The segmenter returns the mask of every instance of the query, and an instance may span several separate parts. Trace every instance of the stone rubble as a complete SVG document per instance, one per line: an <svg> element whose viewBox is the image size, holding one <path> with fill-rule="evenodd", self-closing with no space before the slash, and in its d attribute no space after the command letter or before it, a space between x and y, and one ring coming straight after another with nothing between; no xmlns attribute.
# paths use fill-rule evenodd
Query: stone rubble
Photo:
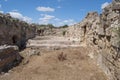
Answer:
<svg viewBox="0 0 120 80"><path fill-rule="evenodd" d="M5 72L6 72L11 68L14 66L16 66L22 59L22 58L19 54L19 50L17 46L7 46L3 45L5 46L0 46L0 72L4 71Z"/></svg>

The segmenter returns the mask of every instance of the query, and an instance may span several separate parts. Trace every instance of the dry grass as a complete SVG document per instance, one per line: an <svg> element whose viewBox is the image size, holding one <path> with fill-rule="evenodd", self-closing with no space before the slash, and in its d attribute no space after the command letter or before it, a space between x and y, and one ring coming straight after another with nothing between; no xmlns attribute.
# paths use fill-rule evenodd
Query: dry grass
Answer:
<svg viewBox="0 0 120 80"><path fill-rule="evenodd" d="M0 80L107 80L105 76L98 67L94 64L93 63L89 58L88 56L87 58L88 53L86 48L80 47L82 48L76 48L64 49L52 51L43 51L44 54L40 55L42 56L38 56L36 55L31 57L28 64L19 66L20 67L15 68L11 71L14 71L8 74L10 75L6 75L0 76Z"/></svg>

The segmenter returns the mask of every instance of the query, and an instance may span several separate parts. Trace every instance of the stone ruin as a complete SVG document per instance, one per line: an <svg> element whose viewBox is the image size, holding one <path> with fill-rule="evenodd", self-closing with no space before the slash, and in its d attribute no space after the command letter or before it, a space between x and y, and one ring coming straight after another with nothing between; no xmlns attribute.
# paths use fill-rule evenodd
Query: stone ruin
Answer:
<svg viewBox="0 0 120 80"><path fill-rule="evenodd" d="M90 50L89 53L95 57L91 58L97 63L100 68L104 71L110 80L120 80L120 43L119 45L120 39L119 41L120 35L118 34L120 27L120 0L113 0L113 2L103 9L103 11L100 15L96 12L89 12L85 18L79 23L69 27L70 28L66 29L66 35L64 36L69 37L77 38L81 41L80 42L79 44L83 45L82 44ZM27 23L11 17L12 16L0 14L0 46L1 44L0 51L0 70L5 70L2 68L9 65L9 67L14 64L14 61L18 61L18 63L21 59L19 53L18 54L19 49L24 48L25 46L26 41L30 38L31 38L35 37L35 33L36 29L34 25L27 24ZM47 35L49 31L40 31L37 33L43 33L41 34ZM55 30L55 33L59 31ZM3 46L5 43L7 46ZM12 45L10 46L8 47L8 45ZM53 34L53 30L52 33L50 34Z"/></svg>
<svg viewBox="0 0 120 80"><path fill-rule="evenodd" d="M35 25L29 24L23 21L21 21L17 19L13 18L8 14L4 14L0 13L0 72L2 71L6 71L10 68L16 64L18 64L21 60L22 59L19 54L19 52L20 50L25 48L26 45L26 41L31 38L35 37L36 28Z"/></svg>
<svg viewBox="0 0 120 80"><path fill-rule="evenodd" d="M113 0L113 2L120 2L120 0Z"/></svg>
<svg viewBox="0 0 120 80"><path fill-rule="evenodd" d="M120 45L119 41L120 39L119 35L120 37L119 31L120 33L120 6L120 1L118 0L114 0L113 2L103 9L103 11L100 15L96 12L92 12L88 13L86 17L81 22L70 27L69 28L67 32L66 36L70 36L75 37L80 39L80 43L78 43L87 47L90 48L90 54L91 54L95 57L93 58L95 61L99 66L106 74L110 80L120 80ZM93 54L94 52L94 56Z"/></svg>
<svg viewBox="0 0 120 80"><path fill-rule="evenodd" d="M21 21L17 19L13 18L9 15L6 15L0 14L0 45L5 45L3 44L12 45L16 45L20 48L24 47L25 46L25 42L30 38L31 38L35 37L35 33L36 29L34 25L31 25L23 21Z"/></svg>

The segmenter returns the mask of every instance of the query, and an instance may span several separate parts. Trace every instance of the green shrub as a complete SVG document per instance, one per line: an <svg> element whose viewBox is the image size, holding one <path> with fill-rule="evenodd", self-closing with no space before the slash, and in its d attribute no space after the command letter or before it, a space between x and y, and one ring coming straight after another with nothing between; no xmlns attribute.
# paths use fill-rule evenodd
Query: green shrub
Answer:
<svg viewBox="0 0 120 80"><path fill-rule="evenodd" d="M63 33L63 37L64 35L65 37L66 31L63 31L62 35Z"/></svg>
<svg viewBox="0 0 120 80"><path fill-rule="evenodd" d="M117 54L115 58L115 60L118 60L120 57L120 27L119 27L114 30L117 35L117 47L116 45Z"/></svg>
<svg viewBox="0 0 120 80"><path fill-rule="evenodd" d="M64 26L60 26L60 28L68 28L70 26L66 25L62 25Z"/></svg>
<svg viewBox="0 0 120 80"><path fill-rule="evenodd" d="M119 48L120 46L120 28L119 26L116 30L117 36L117 41L118 43L117 42Z"/></svg>

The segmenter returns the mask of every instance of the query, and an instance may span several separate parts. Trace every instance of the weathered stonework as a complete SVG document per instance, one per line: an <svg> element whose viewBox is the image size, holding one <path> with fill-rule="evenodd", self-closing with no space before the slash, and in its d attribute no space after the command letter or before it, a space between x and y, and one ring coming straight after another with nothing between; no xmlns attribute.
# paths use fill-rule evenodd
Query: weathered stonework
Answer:
<svg viewBox="0 0 120 80"><path fill-rule="evenodd" d="M26 39L27 41L30 37L31 38L35 36L35 29L36 29L34 25L31 25L23 21L21 21L17 19L15 19L10 16L6 14L7 15L1 14L0 15L0 45L8 44L9 45L16 45L20 48L24 47L25 45Z"/></svg>
<svg viewBox="0 0 120 80"><path fill-rule="evenodd" d="M20 55L19 54L19 50L17 46L9 46L3 45L5 46L0 46L0 72L3 71L5 72L11 68L13 67L11 66L16 66L22 59Z"/></svg>
<svg viewBox="0 0 120 80"><path fill-rule="evenodd" d="M74 26L69 27L66 35L67 36L78 38L80 39L80 43L86 43L86 42L90 43L89 39L90 41L93 36L91 35L96 34L96 30L99 26L100 22L99 20L100 20L99 16L97 12L91 12L89 13L88 13L84 20L78 24L72 25ZM90 35L92 36L89 36Z"/></svg>
<svg viewBox="0 0 120 80"><path fill-rule="evenodd" d="M47 27L44 27L40 29L37 29L37 34L40 36L64 36L63 32L64 34L64 31L66 35L67 28L58 28L60 27L56 28L58 27L54 28L56 27L51 28Z"/></svg>
<svg viewBox="0 0 120 80"><path fill-rule="evenodd" d="M19 19L12 18L9 14L5 14L5 15L0 13L0 72L2 71L6 71L13 66L21 61L21 58L19 54L19 50L24 49L26 45L26 41L31 38L35 37L36 27L33 25L31 25L23 21L17 20Z"/></svg>
<svg viewBox="0 0 120 80"><path fill-rule="evenodd" d="M89 48L90 48L90 54L94 55L94 59L95 61L99 66L108 76L109 80L120 80L120 46L119 42L120 36L118 33L120 28L120 10L117 6L117 8L115 8L116 5L120 5L120 2L112 2L112 3L108 5L108 6L104 8L102 14L98 15L96 12L88 13L87 17L81 22L80 23L73 26L69 27L68 34L66 36L78 37L80 40L80 44L84 44L83 43Z"/></svg>

